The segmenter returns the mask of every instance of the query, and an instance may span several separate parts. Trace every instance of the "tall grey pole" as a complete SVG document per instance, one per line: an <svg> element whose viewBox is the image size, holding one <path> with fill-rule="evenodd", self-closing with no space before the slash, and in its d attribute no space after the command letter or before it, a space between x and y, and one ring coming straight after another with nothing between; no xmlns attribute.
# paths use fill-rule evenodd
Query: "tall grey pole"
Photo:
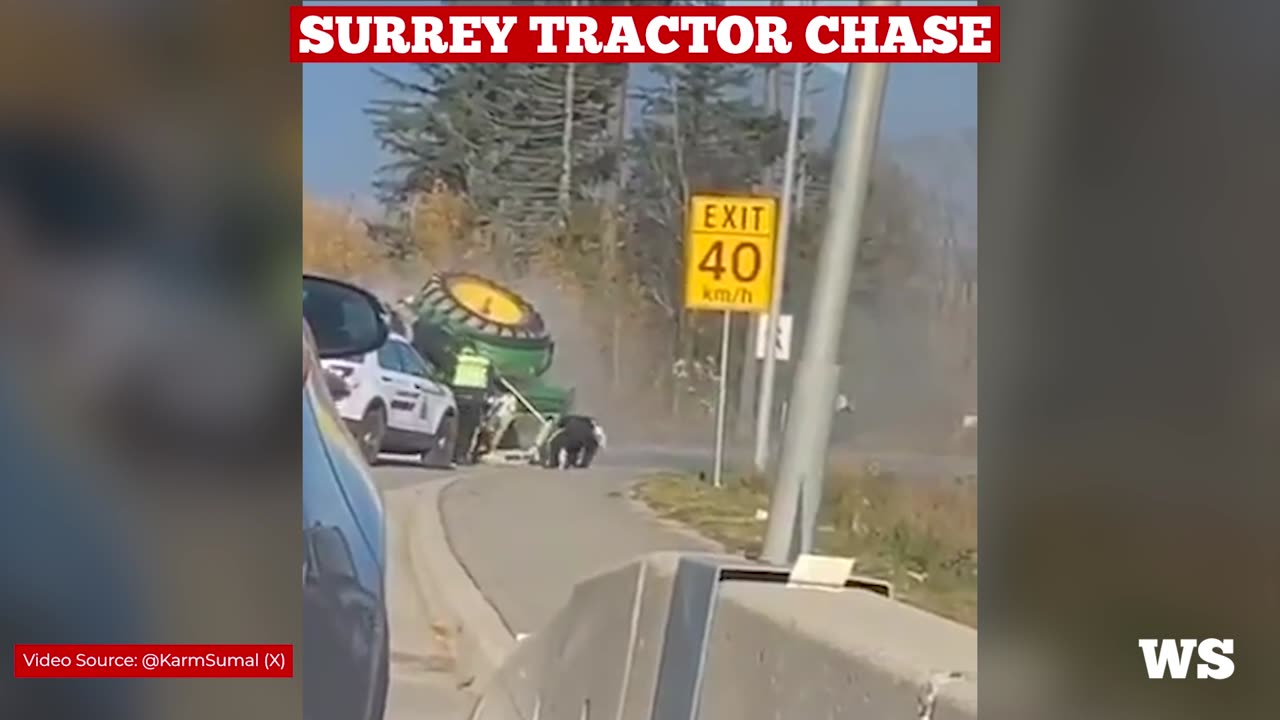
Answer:
<svg viewBox="0 0 1280 720"><path fill-rule="evenodd" d="M834 405L839 376L838 353L850 283L853 276L889 67L882 63L852 64L847 72L842 129L836 153L827 218L801 357L798 362L788 422L785 429L778 483L774 487L762 558L768 562L784 566L812 548L818 508L822 493ZM870 2L863 5L894 6L898 2Z"/></svg>
<svg viewBox="0 0 1280 720"><path fill-rule="evenodd" d="M805 81L805 63L795 63L790 114L784 164L784 177L782 185L772 285L772 296L767 318L765 352L760 381L760 388L756 419L754 455L754 468L759 475L767 471L773 413L773 400L777 361L776 341L780 319L793 200L799 140L799 128Z"/></svg>
<svg viewBox="0 0 1280 720"><path fill-rule="evenodd" d="M725 439L726 412L727 408L728 363L730 347L730 338L732 326L732 313L724 310L719 363L718 394L717 400L713 476L713 486L717 488L722 487L723 462Z"/></svg>

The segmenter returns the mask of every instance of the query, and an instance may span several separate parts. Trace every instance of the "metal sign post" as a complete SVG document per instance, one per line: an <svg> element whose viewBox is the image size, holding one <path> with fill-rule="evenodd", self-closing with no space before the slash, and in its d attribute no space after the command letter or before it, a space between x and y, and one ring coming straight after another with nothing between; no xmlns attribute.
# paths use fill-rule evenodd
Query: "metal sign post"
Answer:
<svg viewBox="0 0 1280 720"><path fill-rule="evenodd" d="M838 138L830 202L804 340L796 372L789 420L785 430L778 480L773 489L762 559L783 566L812 546L823 485L833 412L832 399L838 388L839 370L837 354L854 268L880 121L888 70L884 63L864 63L848 67L841 133ZM874 2L870 6L891 6L898 2Z"/></svg>
<svg viewBox="0 0 1280 720"><path fill-rule="evenodd" d="M782 189L781 206L773 283L768 313L766 336L773 337L778 335L778 322L781 317L782 293L785 280L785 267L793 200L799 140L799 126L805 82L805 63L797 63L794 68L794 74ZM764 473L768 463L771 425L773 418L774 394L777 356L766 348L761 374L755 434L754 465L757 473Z"/></svg>
<svg viewBox="0 0 1280 720"><path fill-rule="evenodd" d="M727 407L728 367L732 321L732 313L724 310L723 317L719 365L714 458L713 469L713 487L720 488L723 484L723 464Z"/></svg>

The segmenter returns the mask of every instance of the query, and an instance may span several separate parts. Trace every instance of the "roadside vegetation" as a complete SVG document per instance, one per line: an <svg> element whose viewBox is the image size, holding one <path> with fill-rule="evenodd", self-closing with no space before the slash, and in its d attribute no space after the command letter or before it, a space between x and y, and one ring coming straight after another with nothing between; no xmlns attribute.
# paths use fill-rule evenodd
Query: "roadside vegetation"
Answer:
<svg viewBox="0 0 1280 720"><path fill-rule="evenodd" d="M899 600L974 627L977 623L977 481L973 478L938 481L900 480L886 473L875 477L845 468L833 468L829 473L816 542L817 552L856 558L855 573L892 581ZM660 516L683 524L725 545L728 550L754 557L759 554L767 521L769 498L764 480L757 477L727 477L723 487L718 489L696 475L670 473L654 476L636 486L635 495Z"/></svg>

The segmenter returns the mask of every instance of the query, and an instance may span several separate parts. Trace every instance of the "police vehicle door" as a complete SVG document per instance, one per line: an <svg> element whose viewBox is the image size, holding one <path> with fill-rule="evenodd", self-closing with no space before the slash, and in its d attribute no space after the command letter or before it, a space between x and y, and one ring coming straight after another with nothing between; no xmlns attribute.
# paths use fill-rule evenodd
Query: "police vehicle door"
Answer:
<svg viewBox="0 0 1280 720"><path fill-rule="evenodd" d="M401 355L404 368L413 389L419 393L419 405L415 410L415 429L427 434L434 434L439 427L440 420L447 407L447 397L443 388L432 378L430 368L412 346L402 342L394 341Z"/></svg>
<svg viewBox="0 0 1280 720"><path fill-rule="evenodd" d="M378 352L381 379L388 404L388 424L390 428L404 432L417 432L421 422L416 419L421 404L421 392L414 388L412 377L407 371L402 354L395 340L389 340Z"/></svg>

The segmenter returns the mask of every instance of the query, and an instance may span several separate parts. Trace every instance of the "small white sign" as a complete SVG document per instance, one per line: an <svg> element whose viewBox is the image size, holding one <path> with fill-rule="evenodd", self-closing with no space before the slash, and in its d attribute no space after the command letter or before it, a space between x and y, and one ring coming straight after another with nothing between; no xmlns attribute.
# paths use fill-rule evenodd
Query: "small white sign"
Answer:
<svg viewBox="0 0 1280 720"><path fill-rule="evenodd" d="M806 587L836 590L845 588L856 563L855 558L849 557L827 556L808 554L802 554L797 559L789 575L787 586L792 587Z"/></svg>
<svg viewBox="0 0 1280 720"><path fill-rule="evenodd" d="M778 320L775 355L776 359L780 361L789 361L790 353L792 331L792 316L787 314L781 314ZM758 319L755 348L755 355L757 359L764 359L766 354L766 339L768 331L769 314L760 314Z"/></svg>

